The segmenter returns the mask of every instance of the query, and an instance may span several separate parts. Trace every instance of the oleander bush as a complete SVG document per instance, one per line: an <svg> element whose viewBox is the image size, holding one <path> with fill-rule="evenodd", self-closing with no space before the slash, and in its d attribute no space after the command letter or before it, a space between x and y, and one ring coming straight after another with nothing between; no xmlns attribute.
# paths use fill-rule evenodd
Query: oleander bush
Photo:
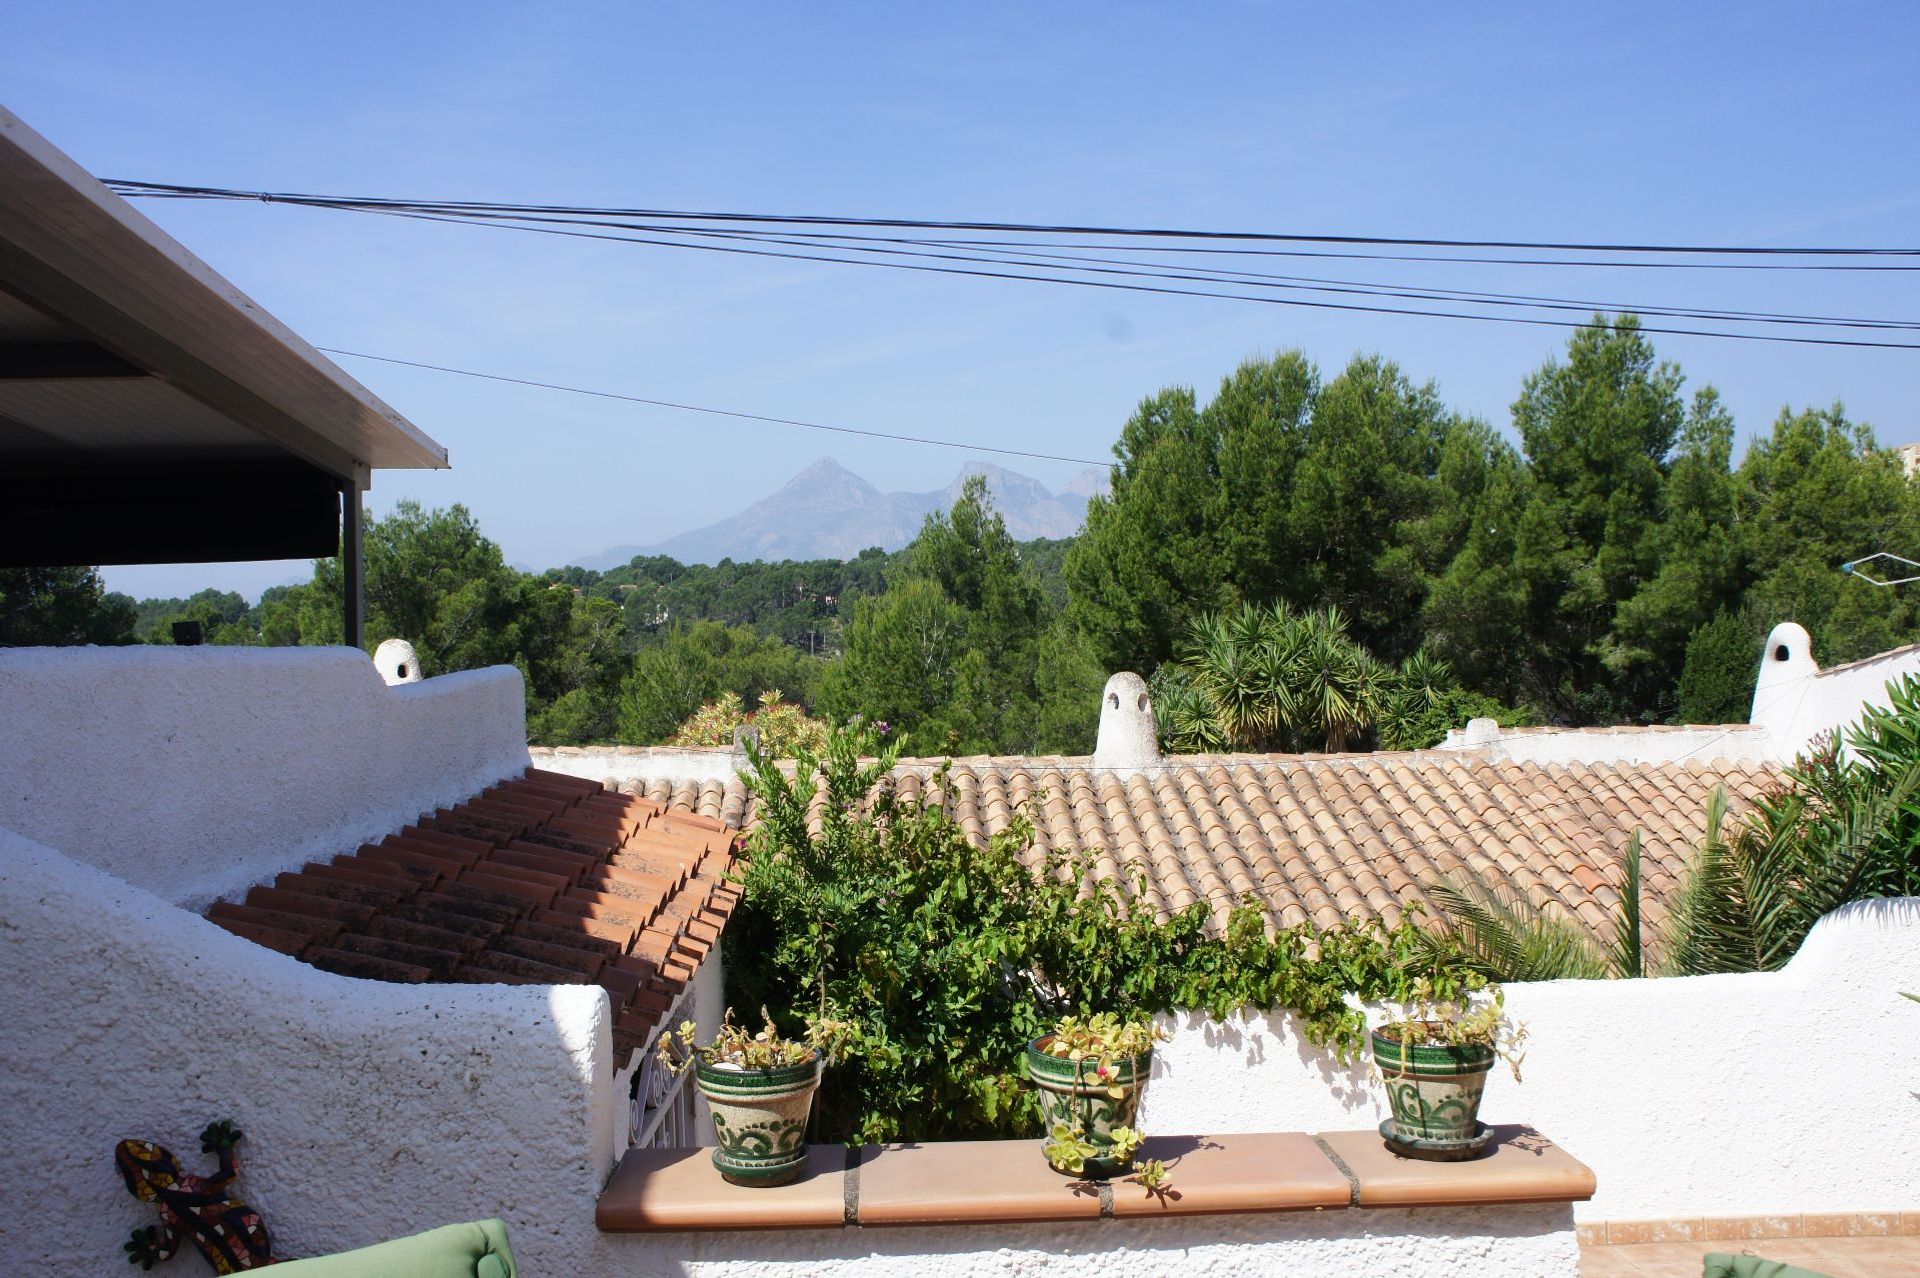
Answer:
<svg viewBox="0 0 1920 1278"><path fill-rule="evenodd" d="M1464 965L1422 944L1411 922L1391 930L1361 921L1323 932L1304 927L1272 931L1252 904L1238 906L1222 931L1211 931L1205 904L1159 919L1142 894L1096 876L1089 860L1056 853L1023 860L1034 840L1031 812L1023 811L986 846L973 845L944 805L946 769L934 769L920 799L902 796L889 777L898 754L869 729L856 725L834 730L824 748L785 765L752 750L748 783L759 800L759 821L748 844L743 901L725 933L729 999L735 1006L765 1006L788 1035L824 1024L833 1055L816 1110L820 1139L867 1142L1041 1135L1039 1107L1021 1072L1024 1046L1065 1015L1110 1012L1127 1018L1191 1008L1222 1016L1244 1007L1288 1009L1298 1015L1308 1037L1346 1060L1364 1044L1365 1020L1346 998L1405 1000L1421 978L1443 993L1459 994L1481 983Z"/></svg>

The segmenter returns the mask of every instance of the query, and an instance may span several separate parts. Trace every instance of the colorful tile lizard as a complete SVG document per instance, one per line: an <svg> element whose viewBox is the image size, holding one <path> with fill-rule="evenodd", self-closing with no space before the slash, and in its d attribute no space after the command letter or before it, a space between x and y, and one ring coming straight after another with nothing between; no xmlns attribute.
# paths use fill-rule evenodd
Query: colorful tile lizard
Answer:
<svg viewBox="0 0 1920 1278"><path fill-rule="evenodd" d="M161 1224L134 1230L130 1241L123 1245L129 1262L148 1269L174 1255L183 1239L191 1241L220 1275L259 1268L275 1262L265 1224L258 1212L231 1194L231 1184L238 1174L234 1148L243 1136L230 1121L213 1122L201 1133L202 1151L216 1153L220 1169L214 1176L202 1177L183 1172L173 1153L148 1141L122 1140L116 1148L115 1162L131 1194L156 1208Z"/></svg>

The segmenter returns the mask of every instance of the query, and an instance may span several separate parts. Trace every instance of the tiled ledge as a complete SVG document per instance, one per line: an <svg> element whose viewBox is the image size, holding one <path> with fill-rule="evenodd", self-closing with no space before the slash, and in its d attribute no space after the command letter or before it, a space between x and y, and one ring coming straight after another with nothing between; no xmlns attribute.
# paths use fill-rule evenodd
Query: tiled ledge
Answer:
<svg viewBox="0 0 1920 1278"><path fill-rule="evenodd" d="M1920 1212L1889 1210L1877 1212L1820 1213L1779 1213L1767 1215L1694 1217L1653 1220L1592 1221L1578 1225L1578 1238L1582 1247L1677 1242L1742 1241L1749 1240L1920 1235Z"/></svg>
<svg viewBox="0 0 1920 1278"><path fill-rule="evenodd" d="M749 1189L726 1184L713 1168L708 1149L634 1149L625 1155L597 1205L596 1220L601 1231L791 1228L1063 1221L1351 1208L1486 1205L1581 1201L1593 1196L1594 1173L1529 1127L1497 1127L1493 1152L1473 1162L1445 1164L1405 1160L1387 1150L1376 1131L1151 1137L1141 1157L1163 1159L1174 1177L1170 1191L1156 1195L1125 1179L1099 1185L1062 1176L1045 1165L1036 1140L813 1148L805 1176L789 1186Z"/></svg>

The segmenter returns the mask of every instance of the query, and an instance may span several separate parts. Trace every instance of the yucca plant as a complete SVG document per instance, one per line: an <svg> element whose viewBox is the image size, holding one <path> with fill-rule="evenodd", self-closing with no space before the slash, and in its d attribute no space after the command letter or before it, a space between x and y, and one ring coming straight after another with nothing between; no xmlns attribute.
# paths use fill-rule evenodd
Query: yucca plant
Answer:
<svg viewBox="0 0 1920 1278"><path fill-rule="evenodd" d="M1171 697L1158 716L1169 745L1176 750L1344 750L1369 731L1378 718L1396 673L1349 637L1345 617L1334 608L1296 614L1283 600L1199 618L1193 625L1171 672L1156 676L1156 705Z"/></svg>

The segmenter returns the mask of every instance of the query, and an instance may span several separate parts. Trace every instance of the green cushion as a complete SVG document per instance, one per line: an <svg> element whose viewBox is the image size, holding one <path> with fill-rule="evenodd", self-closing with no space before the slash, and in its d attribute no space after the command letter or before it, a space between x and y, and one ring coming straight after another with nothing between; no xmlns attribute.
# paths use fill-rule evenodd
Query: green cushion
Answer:
<svg viewBox="0 0 1920 1278"><path fill-rule="evenodd" d="M1736 1255L1725 1253L1708 1253L1704 1259L1703 1278L1829 1278L1823 1274L1775 1261L1771 1261L1750 1255Z"/></svg>
<svg viewBox="0 0 1920 1278"><path fill-rule="evenodd" d="M495 1219L446 1226L366 1248L323 1257L287 1262L275 1267L275 1273L300 1278L516 1278L517 1272L503 1221Z"/></svg>

